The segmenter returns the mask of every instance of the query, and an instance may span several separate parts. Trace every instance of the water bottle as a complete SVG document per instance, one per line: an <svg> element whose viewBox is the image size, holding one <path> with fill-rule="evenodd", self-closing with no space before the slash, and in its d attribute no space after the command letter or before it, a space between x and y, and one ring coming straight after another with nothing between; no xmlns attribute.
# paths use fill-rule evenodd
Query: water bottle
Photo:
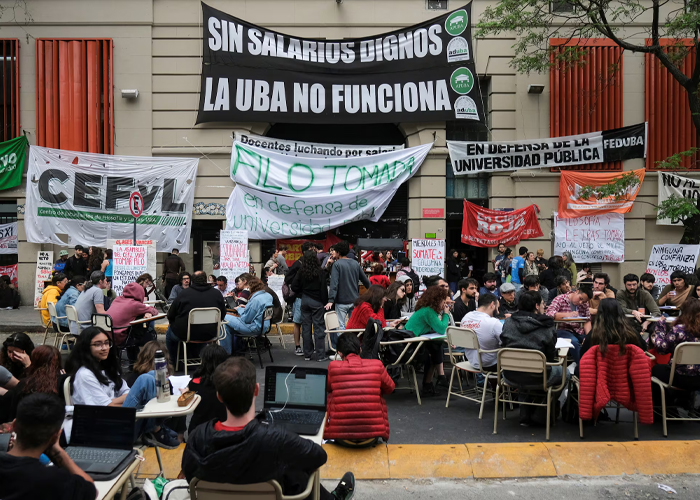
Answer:
<svg viewBox="0 0 700 500"><path fill-rule="evenodd" d="M156 390L157 388L157 401L160 403L170 401L170 386L167 371L167 365L164 354L161 350L157 350L155 354Z"/></svg>

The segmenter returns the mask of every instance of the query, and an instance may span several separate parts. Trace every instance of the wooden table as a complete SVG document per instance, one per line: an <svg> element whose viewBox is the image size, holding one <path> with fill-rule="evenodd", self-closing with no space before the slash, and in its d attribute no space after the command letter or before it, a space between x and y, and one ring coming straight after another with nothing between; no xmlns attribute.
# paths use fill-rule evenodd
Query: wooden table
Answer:
<svg viewBox="0 0 700 500"><path fill-rule="evenodd" d="M115 497L120 488L122 489L120 499L124 500L128 493L129 489L125 487L127 480L131 479L132 488L134 484L132 473L133 474L139 465L142 456L140 450L137 456L134 458L132 463L117 476L111 480L103 481L95 481L94 484L97 490L97 500L110 500Z"/></svg>

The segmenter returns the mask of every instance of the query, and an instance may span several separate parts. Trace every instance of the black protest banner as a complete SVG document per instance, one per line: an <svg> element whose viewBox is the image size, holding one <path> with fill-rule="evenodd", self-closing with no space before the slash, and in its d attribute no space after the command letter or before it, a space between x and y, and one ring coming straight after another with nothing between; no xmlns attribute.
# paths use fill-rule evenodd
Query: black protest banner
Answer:
<svg viewBox="0 0 700 500"><path fill-rule="evenodd" d="M534 168L548 168L616 161L646 157L647 129L645 122L627 127L564 137L502 142L447 141L453 171L455 175L471 175L486 171L511 171Z"/></svg>
<svg viewBox="0 0 700 500"><path fill-rule="evenodd" d="M203 4L203 59L199 111L196 123L250 121L293 123L376 123L466 119L484 122L479 83L472 52L470 20L471 4L429 21L403 29L366 38L335 40L315 40L289 36L251 24Z"/></svg>

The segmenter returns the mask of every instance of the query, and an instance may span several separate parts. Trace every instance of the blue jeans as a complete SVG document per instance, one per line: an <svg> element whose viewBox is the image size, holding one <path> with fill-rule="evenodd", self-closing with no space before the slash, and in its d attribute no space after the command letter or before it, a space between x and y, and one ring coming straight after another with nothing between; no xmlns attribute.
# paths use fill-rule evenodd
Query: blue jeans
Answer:
<svg viewBox="0 0 700 500"><path fill-rule="evenodd" d="M239 337L234 337L234 333L246 334L250 333L249 329L245 328L246 325L239 318L232 315L226 315L224 320L228 323L225 325L227 333L226 337L220 341L220 345L226 350L229 355L236 352L243 350L244 347L243 342Z"/></svg>
<svg viewBox="0 0 700 500"><path fill-rule="evenodd" d="M339 325L340 330L345 329L348 317L348 314L353 306L351 302L350 304L335 304L335 310L337 314ZM338 333L330 332L330 339L331 345L335 350L338 337L339 337Z"/></svg>
<svg viewBox="0 0 700 500"><path fill-rule="evenodd" d="M294 302L292 307L293 317L292 319L293 323L297 324L301 324L302 323L301 312L301 301L302 299L299 295Z"/></svg>
<svg viewBox="0 0 700 500"><path fill-rule="evenodd" d="M157 396L155 371L151 371L141 375L137 378L126 397L122 406L127 407L135 408L139 406L143 406ZM140 419L136 421L136 439L141 433L150 432L155 428L157 424L155 419Z"/></svg>
<svg viewBox="0 0 700 500"><path fill-rule="evenodd" d="M571 331L567 330L557 330L556 333L557 338L561 338L570 339L573 346L572 358L574 362L578 365L580 361L580 346L582 342L583 338L577 334Z"/></svg>

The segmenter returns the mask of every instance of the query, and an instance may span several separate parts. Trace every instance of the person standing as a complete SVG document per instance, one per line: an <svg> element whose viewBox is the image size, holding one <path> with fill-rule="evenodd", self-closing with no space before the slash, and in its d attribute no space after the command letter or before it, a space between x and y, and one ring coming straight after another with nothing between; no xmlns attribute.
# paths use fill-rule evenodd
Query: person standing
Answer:
<svg viewBox="0 0 700 500"><path fill-rule="evenodd" d="M292 311L293 333L295 344L295 354L299 356L303 355L304 353L300 345L301 335L301 325L302 321L301 312L301 296L293 295L288 299L292 301L291 307ZM314 250L315 257L315 247L313 243L309 241L305 241L301 246L302 256L296 261L292 265L285 273L285 277L284 284L291 289L291 286L297 273L302 266L303 258L303 254L310 250ZM286 246L280 245L280 255L286 254Z"/></svg>
<svg viewBox="0 0 700 500"><path fill-rule="evenodd" d="M75 251L74 255L67 259L64 269L64 274L70 279L78 275L87 276L88 274L87 261L83 258L84 248L80 245L76 245L74 249Z"/></svg>
<svg viewBox="0 0 700 500"><path fill-rule="evenodd" d="M113 275L113 249L105 249L105 260L103 264L103 271L108 282L111 284Z"/></svg>
<svg viewBox="0 0 700 500"><path fill-rule="evenodd" d="M446 263L446 281L448 282L451 293L454 294L456 293L458 288L457 285L460 280L461 276L461 271L459 258L459 254L456 249L452 249Z"/></svg>
<svg viewBox="0 0 700 500"><path fill-rule="evenodd" d="M531 276L529 275L535 276L539 276L539 270L537 265L535 256L534 252L528 252L525 263L524 272L524 277Z"/></svg>
<svg viewBox="0 0 700 500"><path fill-rule="evenodd" d="M562 253L562 257L564 265L563 267L570 272L571 276L570 282L573 288L577 286L577 269L576 264L571 253L567 251Z"/></svg>
<svg viewBox="0 0 700 500"><path fill-rule="evenodd" d="M324 305L328 303L328 294L326 284L326 274L321 267L314 250L307 250L303 255L303 261L300 268L296 273L291 287L301 304L300 308L304 355L305 360L309 361L313 357L320 362L328 360L325 351L325 338Z"/></svg>
<svg viewBox="0 0 700 500"><path fill-rule="evenodd" d="M53 269L55 273L64 273L64 269L68 258L68 250L61 250L59 253L59 259L55 263Z"/></svg>
<svg viewBox="0 0 700 500"><path fill-rule="evenodd" d="M503 256L500 260L496 261L496 265L497 285L507 282L507 277L509 276L512 262L512 251L510 248L506 248Z"/></svg>
<svg viewBox="0 0 700 500"><path fill-rule="evenodd" d="M526 247L523 246L519 248L519 256L514 257L511 263L511 282L515 287L517 292L522 286L524 276L525 260L527 256L528 250Z"/></svg>
<svg viewBox="0 0 700 500"><path fill-rule="evenodd" d="M361 282L368 289L370 286L370 281L357 262L348 258L349 249L349 245L347 241L342 241L335 244L334 247L339 257L332 267L330 289L328 293L328 302L324 308L329 311L335 304L335 309L341 330L345 328L349 311L355 301L359 296L359 288L358 283ZM337 340L337 334L331 334L330 338L331 344L334 348Z"/></svg>
<svg viewBox="0 0 700 500"><path fill-rule="evenodd" d="M289 268L286 262L287 246L283 244L280 245L278 250L276 259L278 264L278 274L286 275L289 269Z"/></svg>
<svg viewBox="0 0 700 500"><path fill-rule="evenodd" d="M506 257L506 247L504 243L499 243L497 249L498 253L493 260L494 270L498 277L498 281L497 285L499 285L503 282L505 282L505 279L501 280L502 273L500 270L502 269L500 265L502 260Z"/></svg>
<svg viewBox="0 0 700 500"><path fill-rule="evenodd" d="M179 256L179 249L174 248L169 256L165 260L163 266L163 279L165 287L164 292L165 297L169 297L174 286L178 284L180 273L186 271L185 263Z"/></svg>

